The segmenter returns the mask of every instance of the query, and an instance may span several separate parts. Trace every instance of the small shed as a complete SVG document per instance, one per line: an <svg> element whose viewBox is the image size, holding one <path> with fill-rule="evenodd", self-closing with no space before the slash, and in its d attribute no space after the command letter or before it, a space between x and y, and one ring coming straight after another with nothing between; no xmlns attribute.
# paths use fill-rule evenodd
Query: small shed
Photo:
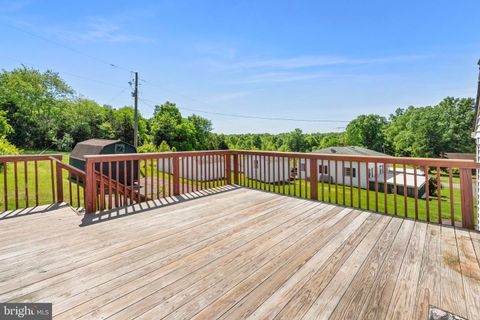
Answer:
<svg viewBox="0 0 480 320"><path fill-rule="evenodd" d="M116 154L120 154L137 153L136 148L129 144L119 140L95 139L90 139L77 143L72 151L70 157L70 165L71 165L81 170L85 171L85 155ZM124 178L124 169L125 171L123 160L119 164L119 182L123 184L125 183ZM131 184L131 161L126 161L127 172L127 184ZM133 161L134 181L138 181L138 161ZM116 162L112 162L112 177L116 177ZM108 176L109 170L108 166L104 166L102 172ZM100 170L100 164L96 164L96 170Z"/></svg>

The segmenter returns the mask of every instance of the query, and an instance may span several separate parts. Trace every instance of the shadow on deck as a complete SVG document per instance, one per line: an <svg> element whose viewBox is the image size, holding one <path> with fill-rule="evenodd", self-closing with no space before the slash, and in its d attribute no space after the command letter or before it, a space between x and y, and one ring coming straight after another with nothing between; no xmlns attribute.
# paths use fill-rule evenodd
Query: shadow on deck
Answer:
<svg viewBox="0 0 480 320"><path fill-rule="evenodd" d="M52 302L55 318L170 319L239 319L243 318L308 319L426 319L431 305L473 320L480 314L480 267L479 262L480 234L462 229L425 223L381 214L237 187L223 187L159 201L153 201L81 217L67 206L49 207L42 211L22 211L0 221L0 229L2 236L0 282L0 302Z"/></svg>

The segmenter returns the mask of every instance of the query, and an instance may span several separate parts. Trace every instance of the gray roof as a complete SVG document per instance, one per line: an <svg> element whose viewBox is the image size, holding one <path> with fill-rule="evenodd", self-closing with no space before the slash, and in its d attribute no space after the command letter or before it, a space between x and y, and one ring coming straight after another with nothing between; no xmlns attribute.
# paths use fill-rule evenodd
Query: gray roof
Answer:
<svg viewBox="0 0 480 320"><path fill-rule="evenodd" d="M100 154L103 148L108 145L116 143L121 142L120 140L95 139L94 139L90 139L77 143L72 151L70 156L78 159L85 160L84 155L91 155Z"/></svg>
<svg viewBox="0 0 480 320"><path fill-rule="evenodd" d="M367 156L386 157L390 157L389 155L362 147L352 146L341 146L339 147L332 147L326 148L319 150L313 151L313 153L326 154L332 154L353 155Z"/></svg>

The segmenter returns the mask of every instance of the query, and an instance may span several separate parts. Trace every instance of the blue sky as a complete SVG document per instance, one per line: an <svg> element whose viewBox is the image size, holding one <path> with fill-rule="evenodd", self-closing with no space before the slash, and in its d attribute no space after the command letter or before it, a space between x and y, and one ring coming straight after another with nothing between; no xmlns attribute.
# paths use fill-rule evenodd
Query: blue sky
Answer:
<svg viewBox="0 0 480 320"><path fill-rule="evenodd" d="M184 115L191 114L193 109L215 112L270 117L348 121L361 114L375 113L387 116L399 107L435 104L445 96L474 97L477 77L476 61L480 58L480 25L478 1L203 1L68 1L0 1L0 68L10 70L21 63L43 70L48 68L57 71L81 95L117 107L132 104L128 82L131 78L130 69L140 72L140 109L143 115L152 116L153 105L167 100L176 102ZM309 122L277 121L235 118L196 112L212 120L215 132L232 133L255 132L286 132L298 127L307 132L339 131L346 124L341 122ZM120 67L111 67L110 62Z"/></svg>

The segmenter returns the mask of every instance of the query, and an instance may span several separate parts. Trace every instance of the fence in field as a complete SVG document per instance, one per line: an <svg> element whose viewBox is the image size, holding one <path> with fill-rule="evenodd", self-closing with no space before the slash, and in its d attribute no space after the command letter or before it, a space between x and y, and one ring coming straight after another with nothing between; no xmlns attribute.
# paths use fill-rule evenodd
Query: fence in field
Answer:
<svg viewBox="0 0 480 320"><path fill-rule="evenodd" d="M472 161L461 160L333 155L310 153L293 153L250 151L203 151L195 152L154 153L86 156L86 168L84 172L62 162L62 155L0 156L3 167L4 210L39 205L39 193L50 193L52 203L65 201L76 207L84 207L87 213L130 205L150 200L166 198L230 184L356 208L369 210L431 222L473 228L476 223L472 174L480 165ZM40 165L42 170L41 177L49 190L39 190L39 179Z"/></svg>

